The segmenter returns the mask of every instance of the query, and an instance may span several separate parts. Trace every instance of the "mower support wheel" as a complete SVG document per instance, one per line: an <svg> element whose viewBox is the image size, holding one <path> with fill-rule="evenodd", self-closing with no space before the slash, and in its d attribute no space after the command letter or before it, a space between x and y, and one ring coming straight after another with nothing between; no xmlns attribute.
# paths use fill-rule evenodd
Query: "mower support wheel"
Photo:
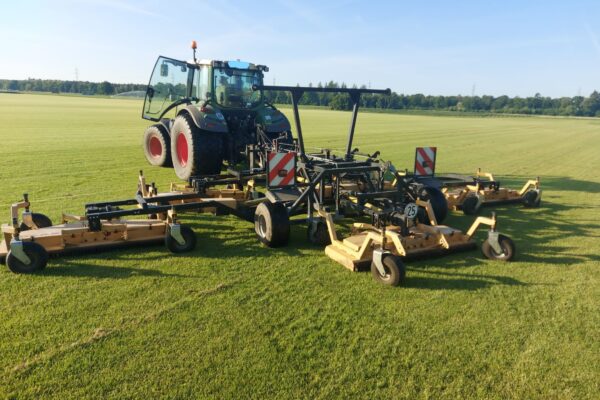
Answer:
<svg viewBox="0 0 600 400"><path fill-rule="evenodd" d="M477 213L480 207L480 203L478 198L477 195L470 195L466 197L461 205L461 209L465 215L473 215Z"/></svg>
<svg viewBox="0 0 600 400"><path fill-rule="evenodd" d="M524 195L522 199L524 207L529 208L539 207L542 200L538 199L539 194L538 191L534 189L529 189Z"/></svg>
<svg viewBox="0 0 600 400"><path fill-rule="evenodd" d="M443 193L439 189L432 187L428 186L424 188L424 193L419 197L425 201L429 200L438 224L443 222L447 215L448 211L448 204L446 199ZM425 223L429 225L429 219L424 217ZM425 211L425 217L427 214Z"/></svg>
<svg viewBox="0 0 600 400"><path fill-rule="evenodd" d="M317 219L310 222L307 229L307 235L309 242L314 245L321 246L325 246L331 244L328 228L326 222L321 219Z"/></svg>
<svg viewBox="0 0 600 400"><path fill-rule="evenodd" d="M164 126L160 124L156 124L148 127L144 133L143 142L143 148L146 159L152 166L167 167L172 167L171 150L171 141L168 133Z"/></svg>
<svg viewBox="0 0 600 400"><path fill-rule="evenodd" d="M290 223L288 214L284 205L280 203L272 203L265 201L257 206L254 217L255 225L255 230L258 240L269 247L279 247L284 246L288 243L290 235Z"/></svg>
<svg viewBox="0 0 600 400"><path fill-rule="evenodd" d="M385 255L382 261L385 272L385 276L381 274L374 262L371 262L371 272L374 280L382 284L390 286L398 286L404 284L406 273L406 268L400 257L395 255Z"/></svg>
<svg viewBox="0 0 600 400"><path fill-rule="evenodd" d="M48 254L44 247L37 243L33 242L19 242L18 245L21 248L17 249L16 245L11 245L11 249L6 256L6 265L12 272L25 274L32 273L43 270L46 267L48 259ZM22 254L18 254L19 251Z"/></svg>
<svg viewBox="0 0 600 400"><path fill-rule="evenodd" d="M490 243L488 238L483 243L481 249L484 256L491 260L508 261L512 260L516 254L516 250L514 242L509 237L500 234L498 237L498 243L502 252L498 253Z"/></svg>
<svg viewBox="0 0 600 400"><path fill-rule="evenodd" d="M191 228L185 225L176 224L173 228L169 225L166 230L165 241L166 247L173 253L182 253L192 251L196 247L197 239L195 234ZM172 232L172 230L177 225L179 232Z"/></svg>
<svg viewBox="0 0 600 400"><path fill-rule="evenodd" d="M47 216L41 213L31 213L31 217L33 222L37 227L38 229L42 228L46 228L52 226L53 224L50 218ZM24 223L20 223L20 230L22 231L26 231L32 229Z"/></svg>

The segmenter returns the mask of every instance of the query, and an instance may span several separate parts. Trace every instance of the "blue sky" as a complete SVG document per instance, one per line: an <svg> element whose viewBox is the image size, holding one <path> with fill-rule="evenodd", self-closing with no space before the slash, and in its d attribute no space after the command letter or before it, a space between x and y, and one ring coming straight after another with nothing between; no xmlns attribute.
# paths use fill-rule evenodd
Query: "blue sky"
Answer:
<svg viewBox="0 0 600 400"><path fill-rule="evenodd" d="M200 58L239 59L269 65L266 83L291 84L335 80L381 88L389 87L400 93L450 94L532 95L537 92L550 96L588 95L593 90L600 90L600 1L427 1L262 1L238 1L226 0L173 2L120 0L13 1L0 3L0 78L18 79L35 78L74 79L76 68L80 80L146 83L157 55L190 60L189 41L198 40Z"/></svg>

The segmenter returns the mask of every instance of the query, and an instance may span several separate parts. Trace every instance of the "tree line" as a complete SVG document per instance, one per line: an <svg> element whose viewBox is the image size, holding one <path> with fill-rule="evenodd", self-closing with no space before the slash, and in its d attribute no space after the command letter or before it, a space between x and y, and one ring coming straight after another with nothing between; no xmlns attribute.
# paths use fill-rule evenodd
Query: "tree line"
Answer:
<svg viewBox="0 0 600 400"><path fill-rule="evenodd" d="M132 91L145 91L147 85L143 84L135 84L131 83L125 84L112 83L107 81L100 82L78 81L48 80L37 79L17 80L12 80L0 79L0 90L5 91L47 92L54 93L67 93L89 95L112 95Z"/></svg>
<svg viewBox="0 0 600 400"><path fill-rule="evenodd" d="M481 112L498 113L572 116L591 116L600 117L600 93L594 91L589 97L579 96L555 98L541 96L538 92L533 97L483 96L436 96L420 94L399 94L394 92L390 95L373 95L365 94L361 96L360 106L368 108L394 110L424 110ZM300 100L300 104L324 106L337 110L350 110L352 105L348 94L306 92ZM287 92L271 92L266 94L269 101L276 104L291 104L291 95ZM348 86L332 81L324 85L320 82L317 87L344 88ZM367 88L363 84L362 88Z"/></svg>
<svg viewBox="0 0 600 400"><path fill-rule="evenodd" d="M520 114L574 116L591 116L600 117L600 93L595 91L587 97L581 96L553 98L542 96L538 93L531 97L484 96L436 96L420 94L399 94L394 92L390 95L362 95L360 107L385 110L421 110L454 111ZM63 93L74 93L88 95L113 95L133 91L145 91L146 84L119 84L106 81L100 82L30 79L24 80L5 80L0 80L0 91L15 91ZM336 110L350 110L351 104L348 94L306 92L299 104L329 107ZM276 104L291 104L291 95L286 92L268 92L264 94L268 102ZM318 83L316 87L344 88L348 86L331 81L325 84Z"/></svg>

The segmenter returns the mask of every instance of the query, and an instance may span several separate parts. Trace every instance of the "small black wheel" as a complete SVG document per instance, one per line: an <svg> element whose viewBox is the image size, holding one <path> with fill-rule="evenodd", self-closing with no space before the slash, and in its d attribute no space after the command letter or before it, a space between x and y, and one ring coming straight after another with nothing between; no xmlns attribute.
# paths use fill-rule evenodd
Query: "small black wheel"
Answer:
<svg viewBox="0 0 600 400"><path fill-rule="evenodd" d="M171 234L171 230L169 226L167 229L165 239L165 244L168 249L173 253L180 253L192 251L196 247L197 239L195 234L191 228L184 225L180 225L180 229L181 235L184 240L183 244L179 243Z"/></svg>
<svg viewBox="0 0 600 400"><path fill-rule="evenodd" d="M32 220L35 225L36 225L38 229L52 226L53 224L50 218L47 216L43 214L39 213L31 213ZM21 231L26 231L31 229L31 228L23 223L21 223L20 228Z"/></svg>
<svg viewBox="0 0 600 400"><path fill-rule="evenodd" d="M290 225L288 213L284 205L279 203L262 202L256 209L254 217L255 225L255 230L258 240L269 247L279 247L284 246L288 243L290 235Z"/></svg>
<svg viewBox="0 0 600 400"><path fill-rule="evenodd" d="M156 125L149 126L144 133L143 142L143 148L146 159L152 166L168 167L172 167L171 150L171 143L169 135L165 127L161 124L154 124Z"/></svg>
<svg viewBox="0 0 600 400"><path fill-rule="evenodd" d="M406 269L400 257L395 255L388 255L383 257L382 262L386 273L383 276L372 261L371 265L371 272L374 280L385 285L392 286L397 286L405 283Z"/></svg>
<svg viewBox="0 0 600 400"><path fill-rule="evenodd" d="M315 245L321 246L325 246L331 244L328 228L326 222L322 220L320 220L310 223L307 229L307 235L309 242Z"/></svg>
<svg viewBox="0 0 600 400"><path fill-rule="evenodd" d="M22 242L22 250L29 259L29 263L20 260L14 255L12 250L7 253L6 260L6 265L12 272L25 274L32 273L43 270L46 267L48 259L48 254L44 247L37 243L33 242Z"/></svg>
<svg viewBox="0 0 600 400"><path fill-rule="evenodd" d="M529 208L539 207L541 202L538 198L538 192L533 189L529 189L524 195L522 199L524 207Z"/></svg>
<svg viewBox="0 0 600 400"><path fill-rule="evenodd" d="M424 188L424 193L421 194L420 199L425 201L429 200L433 210L434 214L438 223L443 222L447 215L448 211L448 204L446 198L440 189L428 186Z"/></svg>
<svg viewBox="0 0 600 400"><path fill-rule="evenodd" d="M516 253L516 249L513 241L508 237L503 235L499 235L498 239L502 252L498 253L494 250L487 239L483 243L481 248L483 255L489 259L496 260L505 261L509 261L513 259Z"/></svg>
<svg viewBox="0 0 600 400"><path fill-rule="evenodd" d="M479 200L477 196L475 195L470 195L466 197L461 205L462 212L466 215L473 215L477 213L479 209Z"/></svg>

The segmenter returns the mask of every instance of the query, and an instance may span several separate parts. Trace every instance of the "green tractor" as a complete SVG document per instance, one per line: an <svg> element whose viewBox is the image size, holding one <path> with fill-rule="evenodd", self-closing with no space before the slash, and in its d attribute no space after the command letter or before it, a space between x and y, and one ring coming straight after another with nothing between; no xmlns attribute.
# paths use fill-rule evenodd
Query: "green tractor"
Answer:
<svg viewBox="0 0 600 400"><path fill-rule="evenodd" d="M144 134L143 145L145 156L151 165L167 167L173 167L177 176L185 181L194 176L219 174L225 162L232 166L244 160L248 148L254 147L260 149L271 148L275 143L292 145L290 122L280 111L266 101L261 90L253 91L253 86L262 86L264 72L269 72L266 66L237 61L196 60L196 44L192 42L194 53L193 61L187 62L160 56L156 62L147 89L141 118L157 122L147 128ZM256 151L258 165L264 164L264 152Z"/></svg>

